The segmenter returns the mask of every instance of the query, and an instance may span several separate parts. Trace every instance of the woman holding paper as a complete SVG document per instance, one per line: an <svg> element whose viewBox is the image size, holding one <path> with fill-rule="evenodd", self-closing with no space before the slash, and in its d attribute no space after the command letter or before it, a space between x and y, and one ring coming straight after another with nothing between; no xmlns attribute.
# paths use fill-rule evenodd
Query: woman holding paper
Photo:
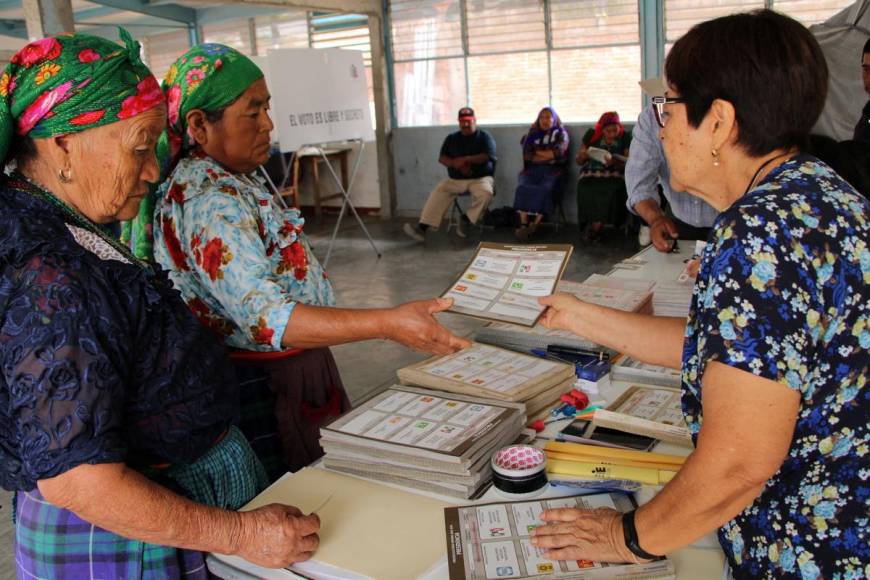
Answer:
<svg viewBox="0 0 870 580"><path fill-rule="evenodd" d="M632 135L626 132L617 112L605 112L600 118L594 128L587 131L576 156L576 162L583 167L577 186L578 214L580 224L586 224L583 236L584 241L597 241L601 237L605 224L622 225L626 216L626 201L627 197L624 172Z"/></svg>
<svg viewBox="0 0 870 580"><path fill-rule="evenodd" d="M544 298L546 326L569 330L650 363L682 369L682 404L696 448L677 475L653 500L624 518L611 511L552 510L542 516L549 523L536 531L534 542L553 558L634 561L672 552L715 529L736 577L865 577L870 558L866 524L868 435L866 382L870 365L870 204L826 165L800 150L824 105L828 78L826 61L814 37L799 22L765 9L701 23L676 42L666 61L668 96L654 99L673 187L691 192L720 211L704 253L688 320L659 318L618 312L561 295Z"/></svg>
<svg viewBox="0 0 870 580"><path fill-rule="evenodd" d="M234 350L232 356L242 387L241 426L273 480L289 470L296 470L320 457L319 428L349 408L349 402L328 346L367 339L388 338L417 349L438 354L448 354L469 344L441 327L431 315L449 308L451 301L442 299L413 302L389 309L353 310L335 308L334 289L304 236L300 210L281 208L255 171L269 157L271 121L268 115L270 96L261 70L246 56L226 45L206 44L191 48L172 65L162 86L168 101L169 129L159 145L164 169L171 173L159 189L155 217L155 258L169 273L171 280L198 319Z"/></svg>

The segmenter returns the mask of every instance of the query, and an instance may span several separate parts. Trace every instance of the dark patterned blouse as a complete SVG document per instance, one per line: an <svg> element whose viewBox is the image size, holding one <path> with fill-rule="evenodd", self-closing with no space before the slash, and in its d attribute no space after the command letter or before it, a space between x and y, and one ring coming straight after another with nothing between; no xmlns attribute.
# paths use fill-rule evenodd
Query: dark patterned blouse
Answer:
<svg viewBox="0 0 870 580"><path fill-rule="evenodd" d="M753 503L720 529L718 536L737 578L865 578L870 565L868 526L868 444L868 378L870 355L870 204L828 167L813 157L801 155L774 169L760 185L718 216L703 255L687 327L683 358L683 409L690 429L697 435L703 422L702 379L707 362L716 361L781 384L800 393L801 401L790 449L778 473L771 478Z"/></svg>
<svg viewBox="0 0 870 580"><path fill-rule="evenodd" d="M232 420L238 404L236 381L224 352L207 328L198 322L162 273L153 274L134 263L95 233L72 224L59 208L34 195L28 183L5 177L0 185L0 436L0 485L9 490L32 490L38 480L56 476L79 465L123 462L133 467L195 460L217 441Z"/></svg>

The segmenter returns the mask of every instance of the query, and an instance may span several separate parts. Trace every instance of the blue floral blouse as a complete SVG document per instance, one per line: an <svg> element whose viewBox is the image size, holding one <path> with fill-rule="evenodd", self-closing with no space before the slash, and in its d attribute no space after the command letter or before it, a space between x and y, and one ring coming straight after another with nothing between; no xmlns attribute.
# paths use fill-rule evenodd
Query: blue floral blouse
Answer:
<svg viewBox="0 0 870 580"><path fill-rule="evenodd" d="M30 491L39 480L57 476L81 464L124 463L136 469L163 463L188 463L197 459L215 443L237 414L238 388L224 349L190 312L163 273L149 275L96 234L67 222L61 210L31 193L34 188L22 180L4 179L0 186L0 485L7 490Z"/></svg>
<svg viewBox="0 0 870 580"><path fill-rule="evenodd" d="M159 201L155 210L154 257L163 266L193 312L229 346L247 350L262 351L282 350L281 339L296 302L319 306L334 306L334 292L322 267L314 256L302 232L304 221L298 210L280 208L257 176L231 173L203 153L194 152L179 162L171 176L158 191Z"/></svg>
<svg viewBox="0 0 870 580"><path fill-rule="evenodd" d="M868 463L868 369L870 365L870 250L870 204L828 167L813 157L800 155L774 169L760 185L718 216L702 259L686 331L683 356L683 409L690 429L697 435L703 422L702 379L707 362L714 360L783 384L801 393L802 398L790 450L781 468L750 506L720 529L719 538L737 578L866 578L870 569L868 511L870 467Z"/></svg>

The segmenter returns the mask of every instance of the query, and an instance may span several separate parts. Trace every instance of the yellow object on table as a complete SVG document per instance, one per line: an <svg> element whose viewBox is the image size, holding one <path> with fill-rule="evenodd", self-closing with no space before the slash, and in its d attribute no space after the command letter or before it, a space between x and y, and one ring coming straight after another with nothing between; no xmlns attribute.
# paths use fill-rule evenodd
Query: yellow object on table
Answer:
<svg viewBox="0 0 870 580"><path fill-rule="evenodd" d="M686 456L664 454L660 453L610 448L601 446L567 442L552 442L546 444L544 449L548 454L552 452L580 457L606 458L614 462L621 460L627 460L676 466L677 470L687 460Z"/></svg>
<svg viewBox="0 0 870 580"><path fill-rule="evenodd" d="M626 479L649 485L663 485L672 479L676 475L675 471L643 467L635 467L611 464L602 461L592 462L557 459L548 459L547 468L548 475L565 475L593 479Z"/></svg>

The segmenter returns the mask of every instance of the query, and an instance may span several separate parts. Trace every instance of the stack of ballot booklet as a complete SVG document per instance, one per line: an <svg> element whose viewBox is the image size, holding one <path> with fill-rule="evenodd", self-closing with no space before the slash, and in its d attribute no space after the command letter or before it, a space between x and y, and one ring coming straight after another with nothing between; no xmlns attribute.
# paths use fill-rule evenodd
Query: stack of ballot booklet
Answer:
<svg viewBox="0 0 870 580"><path fill-rule="evenodd" d="M602 305L629 312L652 314L652 291L654 283L649 281L631 280L607 277L594 274L584 282L560 281L556 291L569 293L586 302ZM594 351L609 351L568 331L547 329L540 323L532 327L496 321L477 330L475 336L476 341L525 352L535 349L545 349L549 346L553 346Z"/></svg>
<svg viewBox="0 0 870 580"><path fill-rule="evenodd" d="M330 469L350 474L461 498L470 498L485 490L491 478L490 459L495 450L514 442L520 434L526 421L525 407L521 404L441 393L413 387L393 386L321 429L321 444L325 451L324 464Z"/></svg>
<svg viewBox="0 0 870 580"><path fill-rule="evenodd" d="M561 394L570 391L575 380L574 365L549 360L474 342L472 346L452 355L434 357L398 370L397 373L400 383L502 401L525 403L527 413L531 416L557 401Z"/></svg>

